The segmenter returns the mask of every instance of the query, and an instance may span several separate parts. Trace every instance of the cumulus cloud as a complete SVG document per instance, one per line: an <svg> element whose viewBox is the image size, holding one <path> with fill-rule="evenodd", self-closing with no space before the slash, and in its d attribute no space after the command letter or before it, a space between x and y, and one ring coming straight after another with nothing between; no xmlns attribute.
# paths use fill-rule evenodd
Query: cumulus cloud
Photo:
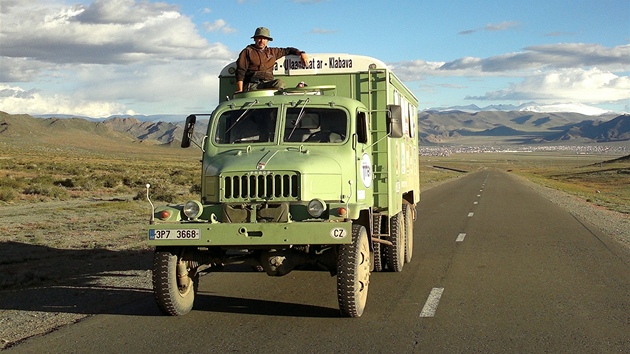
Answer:
<svg viewBox="0 0 630 354"><path fill-rule="evenodd" d="M122 104L104 101L84 100L80 98L64 95L56 94L48 96L43 95L37 90L25 90L19 87L13 87L0 84L0 106L2 110L11 113L16 113L27 112L30 114L70 114L79 116L98 117L105 117L115 114L133 114L134 112L125 108Z"/></svg>
<svg viewBox="0 0 630 354"><path fill-rule="evenodd" d="M62 63L97 63L106 64L117 63L122 64L149 60L210 58L209 53L217 54L215 50L206 49L220 46L210 44L197 33L194 23L187 17L182 15L173 7L160 3L138 2L131 0L97 0L88 6L78 5L72 7L54 6L43 6L39 7L18 5L9 7L4 17L1 33L3 57L28 58L45 62ZM229 56L229 52L225 49L221 55Z"/></svg>
<svg viewBox="0 0 630 354"><path fill-rule="evenodd" d="M619 76L612 73L594 68L586 70L577 68L556 70L544 73L540 73L526 78L521 83L514 83L505 89L486 93L482 96L470 96L465 99L482 100L526 100L549 101L566 101L596 104L606 102L616 102L630 99L630 76Z"/></svg>
<svg viewBox="0 0 630 354"><path fill-rule="evenodd" d="M586 67L594 67L605 68L612 71L627 71L630 67L630 45L622 45L614 47L605 47L599 44L571 43L561 43L526 47L524 52L505 54L485 59L480 61L480 67L482 71L493 72L526 69L563 68Z"/></svg>
<svg viewBox="0 0 630 354"><path fill-rule="evenodd" d="M562 43L533 46L529 46L522 52L503 54L486 58L465 57L446 62L407 61L390 64L402 81L419 81L431 77L457 77L480 78L513 77L523 78L521 82L515 83L504 89L488 92L483 95L465 97L470 100L527 100L550 101L564 100L574 102L597 103L611 103L630 99L630 45L621 45L613 47L607 47L597 44L573 43Z"/></svg>
<svg viewBox="0 0 630 354"><path fill-rule="evenodd" d="M25 1L3 1L1 9L3 24L0 28L1 55L0 60L0 82L14 84L4 87L0 100L0 110L15 113L43 114L60 113L100 117L124 113L135 110L146 114L161 113L179 113L187 111L188 106L204 107L217 96L217 71L234 59L235 54L222 44L209 42L201 36L190 18L179 13L176 7L162 3L128 0L96 0L88 5L67 6L59 0L29 0ZM225 32L230 30L228 25L219 21L217 25Z"/></svg>
<svg viewBox="0 0 630 354"><path fill-rule="evenodd" d="M522 52L503 54L486 58L464 57L446 62L430 62L419 60L400 62L390 64L404 81L415 81L427 76L516 76L529 75L550 70L581 68L594 68L614 72L628 72L630 68L630 45L621 45L613 47L606 47L599 44L571 43L562 43L526 47Z"/></svg>
<svg viewBox="0 0 630 354"><path fill-rule="evenodd" d="M419 81L424 79L428 76L436 76L440 68L446 63L442 62L432 62L421 60L413 60L415 61L410 61L391 63L389 65L403 81Z"/></svg>
<svg viewBox="0 0 630 354"><path fill-rule="evenodd" d="M209 32L221 32L225 34L233 33L237 32L234 28L230 27L225 20L221 19L217 19L217 20L211 23L209 22L204 23L205 30Z"/></svg>
<svg viewBox="0 0 630 354"><path fill-rule="evenodd" d="M583 67L595 67L612 71L630 71L630 45L621 45L614 47L607 47L597 44L573 43L562 43L526 47L522 52L503 54L486 58L466 57L460 58L447 62L443 62L440 66L435 68L433 75L440 76L464 75L469 76L492 76L496 75L511 76L517 72L520 74L534 70L557 69ZM405 67L416 68L425 73L425 67L417 68L417 61L396 63L395 67Z"/></svg>

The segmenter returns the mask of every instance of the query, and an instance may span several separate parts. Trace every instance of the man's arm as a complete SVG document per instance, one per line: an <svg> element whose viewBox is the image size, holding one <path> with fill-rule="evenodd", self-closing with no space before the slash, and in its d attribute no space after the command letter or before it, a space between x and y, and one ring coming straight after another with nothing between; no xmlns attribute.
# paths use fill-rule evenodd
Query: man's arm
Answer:
<svg viewBox="0 0 630 354"><path fill-rule="evenodd" d="M279 51L277 55L276 53L276 58L279 58L286 55L299 55L304 65L307 65L308 61L308 57L305 52L293 47L288 47L286 48L274 48Z"/></svg>
<svg viewBox="0 0 630 354"><path fill-rule="evenodd" d="M305 52L302 51L300 55L302 62L305 66L308 64L308 57Z"/></svg>
<svg viewBox="0 0 630 354"><path fill-rule="evenodd" d="M241 51L238 58L236 62L237 66L236 75L236 81L237 87L235 93L242 92L244 84L243 83L247 67L249 65L249 61L247 57L247 47Z"/></svg>

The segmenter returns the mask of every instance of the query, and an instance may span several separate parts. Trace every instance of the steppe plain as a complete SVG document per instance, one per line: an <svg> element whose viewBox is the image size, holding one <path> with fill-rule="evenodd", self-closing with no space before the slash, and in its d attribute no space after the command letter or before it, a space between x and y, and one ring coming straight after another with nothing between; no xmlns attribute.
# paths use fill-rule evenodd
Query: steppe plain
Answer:
<svg viewBox="0 0 630 354"><path fill-rule="evenodd" d="M59 135L35 142L26 137L2 139L0 146L0 348L9 347L28 337L45 333L88 316L103 313L151 294L150 271L152 251L144 242L151 208L146 199L146 183L151 185L151 198L157 204L182 202L195 197L199 190L200 150L195 148L183 149L130 141L123 142L109 139L84 139L70 135ZM630 143L626 142L589 153L580 153L577 148L532 152L448 149L444 156L421 156L420 176L423 190L478 169L497 169L515 174L553 201L564 206L578 217L594 225L630 248L630 149Z"/></svg>

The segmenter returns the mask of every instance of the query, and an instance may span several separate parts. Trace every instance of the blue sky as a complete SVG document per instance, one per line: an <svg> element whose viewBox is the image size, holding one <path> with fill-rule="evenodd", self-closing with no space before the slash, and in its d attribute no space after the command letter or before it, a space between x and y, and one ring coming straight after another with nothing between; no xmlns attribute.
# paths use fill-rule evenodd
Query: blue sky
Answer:
<svg viewBox="0 0 630 354"><path fill-rule="evenodd" d="M222 67L235 59L241 49L249 43L256 26L268 26L274 39L272 46L295 46L309 53L346 53L373 56L387 63L419 99L421 108L476 104L480 107L497 104L519 104L532 101L542 104L582 104L618 112L630 112L630 3L626 0L609 0L451 1L233 0L179 1L102 0L88 1L36 0L2 0L0 6L0 111L16 114L69 114L99 117L121 114L183 114L212 110L217 101L217 76Z"/></svg>

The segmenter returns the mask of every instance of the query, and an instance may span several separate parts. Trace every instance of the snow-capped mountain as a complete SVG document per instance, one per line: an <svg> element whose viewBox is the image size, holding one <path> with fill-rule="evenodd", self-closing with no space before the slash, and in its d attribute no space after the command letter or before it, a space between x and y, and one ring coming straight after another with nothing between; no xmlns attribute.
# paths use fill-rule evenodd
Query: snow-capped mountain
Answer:
<svg viewBox="0 0 630 354"><path fill-rule="evenodd" d="M555 103L557 104L537 105L529 105L522 107L517 110L521 111L525 111L542 113L563 112L568 112L579 113L585 115L593 116L597 116L605 114L613 113L613 112L599 108L590 106L584 104L562 103Z"/></svg>
<svg viewBox="0 0 630 354"><path fill-rule="evenodd" d="M505 104L491 105L483 107L479 107L473 104L462 106L440 107L433 107L424 110L427 111L436 111L440 112L459 111L469 113L488 111L524 111L540 113L555 113L560 112L573 113L577 113L590 116L597 116L605 114L611 114L615 112L579 103L565 103L543 104L532 102L528 102L520 105Z"/></svg>

